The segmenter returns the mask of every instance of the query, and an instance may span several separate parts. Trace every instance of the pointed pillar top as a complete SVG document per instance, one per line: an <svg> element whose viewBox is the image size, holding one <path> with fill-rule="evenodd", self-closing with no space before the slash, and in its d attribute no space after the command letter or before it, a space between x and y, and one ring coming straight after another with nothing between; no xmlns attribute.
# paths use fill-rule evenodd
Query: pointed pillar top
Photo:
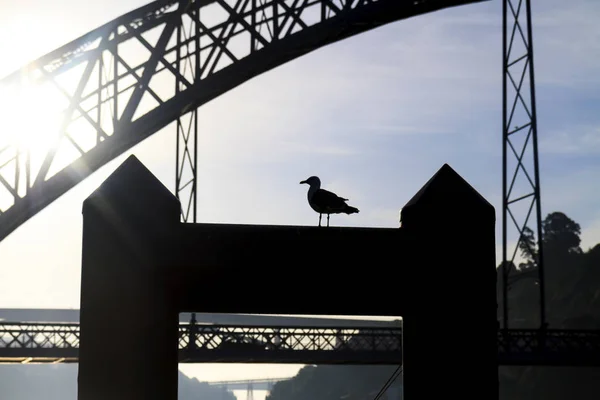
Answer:
<svg viewBox="0 0 600 400"><path fill-rule="evenodd" d="M466 219L472 218L476 215L487 215L492 214L495 222L495 212L494 207L448 164L444 164L405 205L402 210L402 222L405 227L415 221L422 223L442 217L444 220L457 222Z"/></svg>
<svg viewBox="0 0 600 400"><path fill-rule="evenodd" d="M85 214L88 210L95 209L105 213L117 214L130 221L136 221L143 222L149 218L154 220L158 219L166 221L179 222L180 208L180 202L141 162L135 155L130 155L83 203L83 213Z"/></svg>

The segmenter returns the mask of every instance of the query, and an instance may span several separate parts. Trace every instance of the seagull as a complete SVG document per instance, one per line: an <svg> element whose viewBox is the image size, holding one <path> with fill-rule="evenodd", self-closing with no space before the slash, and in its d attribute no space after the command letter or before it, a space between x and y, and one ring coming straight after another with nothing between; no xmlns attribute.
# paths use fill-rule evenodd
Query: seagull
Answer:
<svg viewBox="0 0 600 400"><path fill-rule="evenodd" d="M312 176L307 179L299 183L302 184L307 184L311 187L309 187L307 196L309 204L313 210L319 213L319 226L321 226L321 222L322 214L327 214L327 227L329 224L330 214L336 214L343 213L348 214L359 213L359 209L345 204L348 200L326 190L320 188L321 182L317 176Z"/></svg>

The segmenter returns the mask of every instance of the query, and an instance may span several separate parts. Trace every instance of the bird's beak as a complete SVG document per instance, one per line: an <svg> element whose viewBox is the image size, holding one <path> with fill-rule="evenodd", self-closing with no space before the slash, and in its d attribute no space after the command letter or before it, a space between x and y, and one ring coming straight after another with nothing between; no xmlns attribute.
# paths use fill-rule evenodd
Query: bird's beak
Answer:
<svg viewBox="0 0 600 400"><path fill-rule="evenodd" d="M306 184L307 183L306 180L304 180L299 183L301 184Z"/></svg>

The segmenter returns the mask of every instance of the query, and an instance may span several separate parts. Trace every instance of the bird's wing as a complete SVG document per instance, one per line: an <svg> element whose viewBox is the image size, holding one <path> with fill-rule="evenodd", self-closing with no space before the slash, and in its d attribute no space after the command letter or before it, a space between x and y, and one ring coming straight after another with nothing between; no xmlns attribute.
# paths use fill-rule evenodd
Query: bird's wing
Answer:
<svg viewBox="0 0 600 400"><path fill-rule="evenodd" d="M312 199L313 202L320 207L333 210L345 207L345 199L342 198L333 193L323 189L319 189L315 194Z"/></svg>

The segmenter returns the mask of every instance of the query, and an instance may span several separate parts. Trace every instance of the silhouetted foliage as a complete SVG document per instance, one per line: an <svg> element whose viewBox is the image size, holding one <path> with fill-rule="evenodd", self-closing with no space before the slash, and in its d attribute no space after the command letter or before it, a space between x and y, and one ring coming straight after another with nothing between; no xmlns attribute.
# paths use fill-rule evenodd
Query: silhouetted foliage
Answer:
<svg viewBox="0 0 600 400"><path fill-rule="evenodd" d="M542 225L544 245L560 251L565 251L569 253L581 253L580 245L581 241L580 237L581 231L580 225L561 212L552 212L543 220Z"/></svg>
<svg viewBox="0 0 600 400"><path fill-rule="evenodd" d="M550 249L551 253L567 254L579 254L582 252L580 246L581 241L580 237L581 231L580 225L561 212L553 212L548 214L542 222L542 237L544 249ZM529 227L524 227L519 244L519 249L525 262L520 264L521 269L531 268L537 266L538 249L534 231Z"/></svg>
<svg viewBox="0 0 600 400"><path fill-rule="evenodd" d="M520 268L524 269L529 268L535 267L537 258L537 245L534 232L529 227L525 227L522 234L521 239L519 243L519 248L521 252L522 257L526 260L525 263L520 264Z"/></svg>
<svg viewBox="0 0 600 400"><path fill-rule="evenodd" d="M322 365L318 366L307 366L301 369L297 375L291 380L279 382L275 385L265 400L363 400L374 399L377 394L397 367L393 366L343 366ZM401 384L402 380L401 376L396 379L395 384ZM382 399L386 399L385 395Z"/></svg>
<svg viewBox="0 0 600 400"><path fill-rule="evenodd" d="M542 222L546 296L546 316L550 329L600 329L600 244L586 252L581 250L581 226L562 212L552 212ZM600 392L600 368L542 367L501 367L500 372L501 400L510 400L541 399L548 400L561 399L580 400L597 399ZM510 284L508 299L509 303L509 328L539 328L539 288L536 274L526 274L528 268L537 267L537 248L526 245L536 242L532 229L527 229L521 239L526 243L520 244L521 255L526 261L520 265L520 271L511 271L511 275L523 274L523 279L518 279ZM498 274L500 283L502 274L499 267ZM500 290L498 303L502 302Z"/></svg>

